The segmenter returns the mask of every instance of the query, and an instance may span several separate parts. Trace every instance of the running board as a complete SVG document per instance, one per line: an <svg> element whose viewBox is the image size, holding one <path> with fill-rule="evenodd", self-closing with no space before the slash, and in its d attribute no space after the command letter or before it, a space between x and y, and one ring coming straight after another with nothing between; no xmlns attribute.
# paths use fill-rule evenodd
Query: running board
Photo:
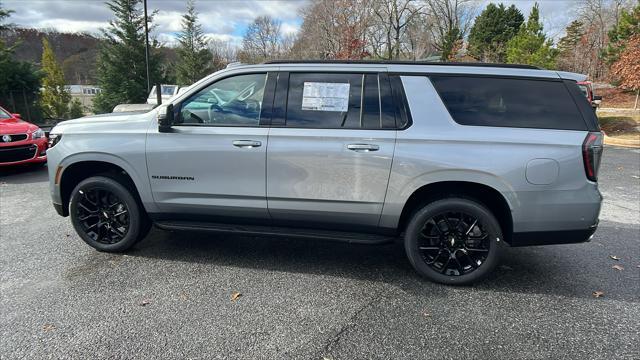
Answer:
<svg viewBox="0 0 640 360"><path fill-rule="evenodd" d="M155 221L155 226L163 230L196 231L223 233L230 233L248 235L271 236L281 236L301 238L331 240L351 243L356 244L381 244L395 241L397 237L386 235L346 232L317 229L294 228L250 225L244 225L211 223L180 221Z"/></svg>

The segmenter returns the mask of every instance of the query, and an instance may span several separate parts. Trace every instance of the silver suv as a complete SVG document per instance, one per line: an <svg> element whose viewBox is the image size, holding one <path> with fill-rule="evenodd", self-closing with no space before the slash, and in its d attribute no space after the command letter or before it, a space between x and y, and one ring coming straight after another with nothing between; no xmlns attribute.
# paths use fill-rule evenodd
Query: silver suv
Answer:
<svg viewBox="0 0 640 360"><path fill-rule="evenodd" d="M451 284L467 284L486 276L496 265L503 243L516 246L587 242L596 229L602 199L596 181L602 149L602 137L595 114L575 83L585 78L577 74L542 70L527 66L332 61L328 62L272 62L256 65L233 66L204 78L182 94L149 112L110 114L62 122L52 130L48 152L50 185L54 206L60 215L69 216L80 237L98 251L117 252L127 250L146 235L152 223L159 228L320 238L358 243L377 243L402 239L409 260L418 273L434 281Z"/></svg>

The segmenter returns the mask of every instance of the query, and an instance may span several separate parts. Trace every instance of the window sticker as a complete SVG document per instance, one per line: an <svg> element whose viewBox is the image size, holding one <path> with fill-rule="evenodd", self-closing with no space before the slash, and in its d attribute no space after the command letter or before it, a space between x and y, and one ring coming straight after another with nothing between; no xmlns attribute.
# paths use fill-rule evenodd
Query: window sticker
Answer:
<svg viewBox="0 0 640 360"><path fill-rule="evenodd" d="M310 82L304 82L302 105L302 110L319 111L325 111L344 112L348 111L348 107L350 87L350 83L332 83Z"/></svg>

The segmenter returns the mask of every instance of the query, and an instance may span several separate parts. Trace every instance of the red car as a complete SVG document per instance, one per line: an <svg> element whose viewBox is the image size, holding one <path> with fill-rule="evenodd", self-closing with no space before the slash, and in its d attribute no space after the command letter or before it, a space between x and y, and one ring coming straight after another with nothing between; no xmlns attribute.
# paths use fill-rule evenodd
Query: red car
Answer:
<svg viewBox="0 0 640 360"><path fill-rule="evenodd" d="M47 159L46 155L47 143L47 139L44 131L37 126L28 122L22 120L19 114L11 114L0 106L0 166L30 163L45 163Z"/></svg>
<svg viewBox="0 0 640 360"><path fill-rule="evenodd" d="M581 81L583 82L578 82L577 84L579 88L593 108L595 109L600 105L602 98L601 96L595 95L595 94L593 90L592 82L588 81Z"/></svg>

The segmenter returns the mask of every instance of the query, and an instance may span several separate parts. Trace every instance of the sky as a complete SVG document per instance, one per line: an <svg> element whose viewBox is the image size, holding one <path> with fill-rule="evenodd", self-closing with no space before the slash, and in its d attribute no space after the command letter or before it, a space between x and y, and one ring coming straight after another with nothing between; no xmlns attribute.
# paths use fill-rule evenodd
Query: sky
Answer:
<svg viewBox="0 0 640 360"><path fill-rule="evenodd" d="M310 0L196 0L196 9L199 13L201 24L206 35L214 39L227 40L238 45L247 26L256 16L269 15L282 21L282 31L286 34L296 33L299 29L302 21L299 15L299 10L308 4ZM101 28L105 28L112 15L103 0L0 0L5 8L15 10L9 21L17 26L44 29L53 29L63 32L86 32L98 34ZM154 34L160 41L169 45L174 44L176 35L180 30L181 15L185 12L186 0L147 0L149 10L157 8L158 12L154 20L156 27ZM564 34L563 29L575 16L575 6L580 0L538 0L545 29L551 38L557 40ZM527 16L535 1L523 0L502 0L506 5L513 4ZM478 0L477 5L480 10L491 1L487 0Z"/></svg>

